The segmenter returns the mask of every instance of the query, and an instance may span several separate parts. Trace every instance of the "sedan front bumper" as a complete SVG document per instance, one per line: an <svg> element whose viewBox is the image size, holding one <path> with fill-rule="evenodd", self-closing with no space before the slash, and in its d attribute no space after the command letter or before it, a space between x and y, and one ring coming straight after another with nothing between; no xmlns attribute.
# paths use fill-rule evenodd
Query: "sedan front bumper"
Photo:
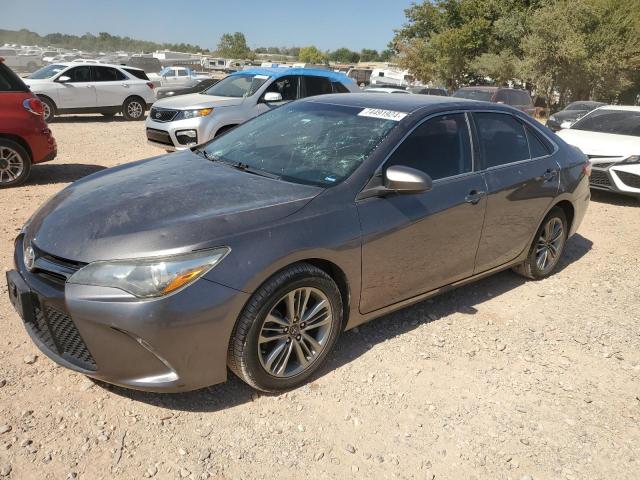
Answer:
<svg viewBox="0 0 640 480"><path fill-rule="evenodd" d="M139 299L117 289L63 283L46 272L27 270L22 260L22 238L18 238L15 255L16 269L7 273L10 298L23 320L28 333L41 351L60 365L106 382L134 389L159 392L176 392L193 390L225 381L227 373L226 363L228 343L235 321L247 299L247 294L202 278L181 291L155 299Z"/></svg>

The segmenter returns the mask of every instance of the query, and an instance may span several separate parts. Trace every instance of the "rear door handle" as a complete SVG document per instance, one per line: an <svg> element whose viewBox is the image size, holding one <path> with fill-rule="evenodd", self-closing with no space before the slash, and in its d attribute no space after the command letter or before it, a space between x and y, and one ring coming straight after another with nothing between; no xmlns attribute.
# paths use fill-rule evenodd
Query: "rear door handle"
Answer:
<svg viewBox="0 0 640 480"><path fill-rule="evenodd" d="M120 84L124 87L129 88L129 84L125 83Z"/></svg>
<svg viewBox="0 0 640 480"><path fill-rule="evenodd" d="M546 181L550 181L554 179L557 176L558 172L557 170L553 169L547 169L545 173L543 175L543 179Z"/></svg>
<svg viewBox="0 0 640 480"><path fill-rule="evenodd" d="M474 189L474 190L470 191L468 195L464 198L467 203L476 204L486 195L486 191L480 191Z"/></svg>

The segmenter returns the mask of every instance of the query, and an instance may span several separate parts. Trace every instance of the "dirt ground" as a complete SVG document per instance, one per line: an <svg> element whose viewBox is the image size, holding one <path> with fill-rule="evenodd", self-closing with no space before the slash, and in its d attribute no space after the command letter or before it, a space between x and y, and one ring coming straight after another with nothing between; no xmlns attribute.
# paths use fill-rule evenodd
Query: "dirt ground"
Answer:
<svg viewBox="0 0 640 480"><path fill-rule="evenodd" d="M549 279L531 283L508 271L385 317L343 335L329 363L312 383L279 397L259 395L233 377L225 384L187 394L171 395L148 394L95 384L83 376L58 367L35 348L9 302L3 277L0 288L0 475L14 479L245 478L295 478L544 479L638 479L640 472L640 202L596 192L579 233L570 240L559 272ZM68 117L51 124L60 148L56 161L35 168L29 185L0 192L0 273L12 267L13 239L35 208L68 183L106 167L162 153L144 142L144 124L93 117Z"/></svg>

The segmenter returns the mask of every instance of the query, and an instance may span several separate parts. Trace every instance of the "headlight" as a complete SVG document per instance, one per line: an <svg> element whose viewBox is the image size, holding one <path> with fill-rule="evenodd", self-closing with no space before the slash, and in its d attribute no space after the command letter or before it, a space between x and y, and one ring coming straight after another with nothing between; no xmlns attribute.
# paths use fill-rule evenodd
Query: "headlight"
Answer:
<svg viewBox="0 0 640 480"><path fill-rule="evenodd" d="M621 162L619 163L624 164L633 164L640 163L640 155L634 155L625 159Z"/></svg>
<svg viewBox="0 0 640 480"><path fill-rule="evenodd" d="M207 116L213 112L213 108L206 108L202 109L188 110L181 111L177 119L189 119Z"/></svg>
<svg viewBox="0 0 640 480"><path fill-rule="evenodd" d="M67 283L118 288L139 297L143 298L163 296L189 284L206 273L218 264L231 250L227 247L172 256L140 259L105 261L99 261L91 263L82 268L72 275Z"/></svg>
<svg viewBox="0 0 640 480"><path fill-rule="evenodd" d="M549 120L554 121L556 121L556 117L553 115L552 114L549 118Z"/></svg>

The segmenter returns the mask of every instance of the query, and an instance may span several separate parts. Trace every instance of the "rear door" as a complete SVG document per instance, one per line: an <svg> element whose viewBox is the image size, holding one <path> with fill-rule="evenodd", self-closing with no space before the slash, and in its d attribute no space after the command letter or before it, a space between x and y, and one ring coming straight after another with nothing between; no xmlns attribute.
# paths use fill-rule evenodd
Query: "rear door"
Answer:
<svg viewBox="0 0 640 480"><path fill-rule="evenodd" d="M461 112L432 117L420 125L401 143L384 166L403 165L422 170L433 178L433 187L430 191L416 194L400 194L362 199L357 202L362 231L362 286L360 310L367 313L421 294L472 275L486 207L486 186L481 173L474 171L470 135L466 115Z"/></svg>
<svg viewBox="0 0 640 480"><path fill-rule="evenodd" d="M62 72L61 76L66 76L71 79L65 83L58 82L59 100L58 107L64 109L89 108L95 108L97 104L97 98L95 86L92 80L91 65L81 65Z"/></svg>
<svg viewBox="0 0 640 480"><path fill-rule="evenodd" d="M94 84L96 89L97 103L97 107L121 106L129 94L131 87L127 77L116 68L104 66L92 66Z"/></svg>
<svg viewBox="0 0 640 480"><path fill-rule="evenodd" d="M551 154L554 147L525 122L506 112L475 112L473 116L475 127L475 140L478 146L488 192L485 220L476 261L475 273L479 273L507 263L517 257L529 244L544 214L550 206L559 189L559 166Z"/></svg>

